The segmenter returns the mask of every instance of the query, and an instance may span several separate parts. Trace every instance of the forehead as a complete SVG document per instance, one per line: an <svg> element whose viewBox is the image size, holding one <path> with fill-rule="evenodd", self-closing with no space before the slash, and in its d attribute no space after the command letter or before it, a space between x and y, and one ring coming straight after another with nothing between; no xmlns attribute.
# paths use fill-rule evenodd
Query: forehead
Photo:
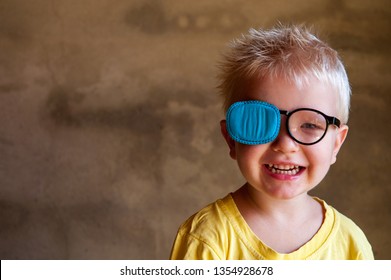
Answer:
<svg viewBox="0 0 391 280"><path fill-rule="evenodd" d="M337 91L327 83L319 81L315 78L309 78L307 82L302 84L301 85L281 78L268 78L264 79L253 80L244 94L243 99L248 100L261 100L272 104L276 106L280 109L289 111L300 108L313 108L328 114L337 114Z"/></svg>

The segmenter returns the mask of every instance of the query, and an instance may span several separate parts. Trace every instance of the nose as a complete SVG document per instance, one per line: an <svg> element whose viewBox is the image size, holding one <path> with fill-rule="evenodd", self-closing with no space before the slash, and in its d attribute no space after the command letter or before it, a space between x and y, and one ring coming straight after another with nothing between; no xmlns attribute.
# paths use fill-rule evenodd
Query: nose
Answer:
<svg viewBox="0 0 391 280"><path fill-rule="evenodd" d="M285 154L297 152L299 149L299 144L289 135L286 124L286 117L282 117L281 120L280 130L278 135L277 137L271 144L272 150L276 152L287 153Z"/></svg>

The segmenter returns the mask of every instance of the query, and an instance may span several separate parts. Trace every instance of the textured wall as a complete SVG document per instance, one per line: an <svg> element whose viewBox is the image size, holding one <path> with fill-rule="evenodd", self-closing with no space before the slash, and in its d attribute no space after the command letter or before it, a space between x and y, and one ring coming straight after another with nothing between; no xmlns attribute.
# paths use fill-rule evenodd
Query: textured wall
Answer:
<svg viewBox="0 0 391 280"><path fill-rule="evenodd" d="M365 231L373 246L377 258L391 258L390 116L390 28L391 8L388 0L238 1L198 1L60 0L0 0L0 259L150 259L167 258L178 226L186 218L198 209L242 184L242 180L234 162L230 160L218 124L222 116L219 99L216 95L216 64L221 51L229 40L252 27L275 25L276 21L313 23L340 52L347 66L354 92L348 140L326 179L314 193L324 198L342 212L354 219Z"/></svg>

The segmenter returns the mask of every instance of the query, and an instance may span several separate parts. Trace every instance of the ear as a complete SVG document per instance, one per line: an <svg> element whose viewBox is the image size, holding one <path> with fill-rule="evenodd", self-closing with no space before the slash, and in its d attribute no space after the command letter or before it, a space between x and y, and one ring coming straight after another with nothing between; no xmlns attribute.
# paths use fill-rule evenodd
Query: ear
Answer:
<svg viewBox="0 0 391 280"><path fill-rule="evenodd" d="M223 136L227 143L230 150L230 157L235 160L236 160L236 151L235 147L236 143L230 136L227 130L226 124L226 120L221 120L223 121L220 121L221 132Z"/></svg>
<svg viewBox="0 0 391 280"><path fill-rule="evenodd" d="M346 138L348 133L348 129L349 129L347 125L341 125L340 129L339 127L338 129L334 145L334 146L331 165L332 163L333 165L336 161L337 155L340 149Z"/></svg>

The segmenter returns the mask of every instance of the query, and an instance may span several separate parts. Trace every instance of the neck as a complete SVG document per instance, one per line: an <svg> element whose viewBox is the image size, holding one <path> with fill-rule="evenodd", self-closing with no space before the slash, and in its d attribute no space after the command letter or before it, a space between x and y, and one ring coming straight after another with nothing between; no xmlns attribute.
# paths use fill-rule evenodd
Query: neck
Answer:
<svg viewBox="0 0 391 280"><path fill-rule="evenodd" d="M250 185L247 184L242 187L240 191L243 192L242 196L258 215L265 216L272 218L276 220L285 220L289 221L306 218L311 211L308 209L313 209L320 206L315 200L306 193L296 197L289 199L280 199L269 196L257 190Z"/></svg>
<svg viewBox="0 0 391 280"><path fill-rule="evenodd" d="M313 237L322 225L324 214L321 204L316 201L306 193L291 199L278 199L267 195L249 185L245 185L234 193L233 197L240 212L247 224L258 238L265 244L274 250L281 253L289 253L294 251L301 247Z"/></svg>

